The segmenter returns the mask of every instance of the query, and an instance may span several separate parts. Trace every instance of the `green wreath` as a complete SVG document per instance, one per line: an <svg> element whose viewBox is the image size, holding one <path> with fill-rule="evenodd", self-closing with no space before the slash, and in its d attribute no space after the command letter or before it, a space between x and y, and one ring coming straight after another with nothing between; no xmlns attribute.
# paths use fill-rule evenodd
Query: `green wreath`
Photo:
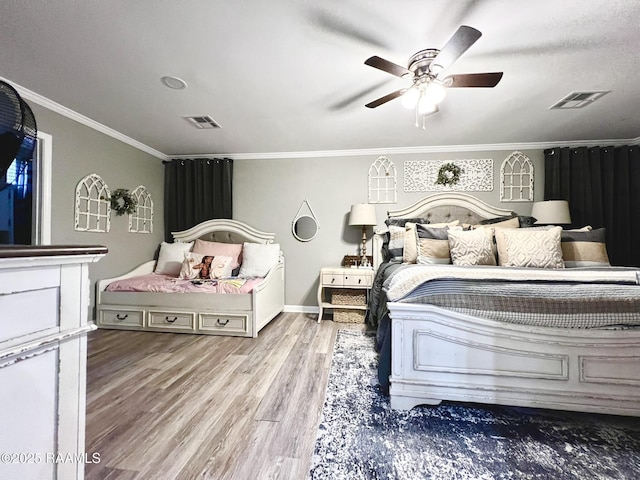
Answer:
<svg viewBox="0 0 640 480"><path fill-rule="evenodd" d="M435 184L446 186L451 186L459 184L461 174L464 173L463 169L453 163L449 162L441 166L438 172L437 177Z"/></svg>
<svg viewBox="0 0 640 480"><path fill-rule="evenodd" d="M110 202L111 208L115 211L118 216L126 214L132 214L136 212L137 202L135 198L130 195L128 189L117 189L111 194L110 198Z"/></svg>

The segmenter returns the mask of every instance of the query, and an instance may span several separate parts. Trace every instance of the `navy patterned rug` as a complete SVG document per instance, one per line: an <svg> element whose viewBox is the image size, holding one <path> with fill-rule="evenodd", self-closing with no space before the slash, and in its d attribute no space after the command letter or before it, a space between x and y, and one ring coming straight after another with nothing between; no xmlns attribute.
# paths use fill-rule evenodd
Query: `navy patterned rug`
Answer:
<svg viewBox="0 0 640 480"><path fill-rule="evenodd" d="M309 477L313 479L341 480L376 479L474 479L541 479L564 480L640 479L640 418L571 413L558 411L448 403L435 407L419 406L408 412L390 410L388 397L379 392L376 378L377 358L372 334L340 329L335 346L328 387Z"/></svg>

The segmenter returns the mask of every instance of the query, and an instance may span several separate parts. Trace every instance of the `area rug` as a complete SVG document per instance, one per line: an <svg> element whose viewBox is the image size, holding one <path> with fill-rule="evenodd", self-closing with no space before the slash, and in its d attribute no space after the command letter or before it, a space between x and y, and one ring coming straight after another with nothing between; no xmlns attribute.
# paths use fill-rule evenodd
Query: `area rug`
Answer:
<svg viewBox="0 0 640 480"><path fill-rule="evenodd" d="M390 410L389 398L379 391L376 378L377 356L374 350L374 336L363 332L340 330L337 336L326 397L309 475L310 479L352 480L363 479L474 479L530 479L575 480L640 479L640 418L507 407L483 406L475 404L444 403L436 407L419 406L408 412Z"/></svg>

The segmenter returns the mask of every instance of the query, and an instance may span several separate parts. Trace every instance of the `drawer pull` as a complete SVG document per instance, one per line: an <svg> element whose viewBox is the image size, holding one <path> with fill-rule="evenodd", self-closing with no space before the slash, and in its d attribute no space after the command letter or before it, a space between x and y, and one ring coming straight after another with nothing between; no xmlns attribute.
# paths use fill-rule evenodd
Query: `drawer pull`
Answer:
<svg viewBox="0 0 640 480"><path fill-rule="evenodd" d="M124 320L128 318L128 314L124 314L122 317L120 314L116 314L116 319L121 321Z"/></svg>
<svg viewBox="0 0 640 480"><path fill-rule="evenodd" d="M229 323L229 319L226 319L223 323L218 317L217 321L217 325L220 326L225 326Z"/></svg>
<svg viewBox="0 0 640 480"><path fill-rule="evenodd" d="M361 278L359 279L358 280L358 284L361 284L362 280Z"/></svg>
<svg viewBox="0 0 640 480"><path fill-rule="evenodd" d="M174 316L171 320L168 315L167 317L166 315L165 320L169 323L174 323L177 319L179 317Z"/></svg>
<svg viewBox="0 0 640 480"><path fill-rule="evenodd" d="M331 281L332 285L335 281L335 278L332 278Z"/></svg>

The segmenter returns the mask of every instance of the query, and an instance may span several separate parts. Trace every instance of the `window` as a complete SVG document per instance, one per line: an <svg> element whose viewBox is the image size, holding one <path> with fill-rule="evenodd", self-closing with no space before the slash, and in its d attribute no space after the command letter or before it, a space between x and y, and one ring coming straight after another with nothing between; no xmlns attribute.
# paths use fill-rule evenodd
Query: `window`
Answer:
<svg viewBox="0 0 640 480"><path fill-rule="evenodd" d="M369 167L369 195L368 199L369 203L396 203L397 190L396 192L397 176L395 166L391 160L384 156L377 158L375 162Z"/></svg>
<svg viewBox="0 0 640 480"><path fill-rule="evenodd" d="M501 165L500 178L500 202L528 202L533 201L534 191L534 168L533 164L529 158L519 151L515 151L507 157Z"/></svg>
<svg viewBox="0 0 640 480"><path fill-rule="evenodd" d="M153 201L150 194L145 186L140 185L134 189L131 195L136 201L136 212L130 215L129 216L129 232L140 233L153 233Z"/></svg>
<svg viewBox="0 0 640 480"><path fill-rule="evenodd" d="M76 190L75 223L75 230L79 231L102 232L109 232L110 228L110 215L111 211L110 200L110 191L107 185L99 175L95 174L90 174L82 179L77 185Z"/></svg>

